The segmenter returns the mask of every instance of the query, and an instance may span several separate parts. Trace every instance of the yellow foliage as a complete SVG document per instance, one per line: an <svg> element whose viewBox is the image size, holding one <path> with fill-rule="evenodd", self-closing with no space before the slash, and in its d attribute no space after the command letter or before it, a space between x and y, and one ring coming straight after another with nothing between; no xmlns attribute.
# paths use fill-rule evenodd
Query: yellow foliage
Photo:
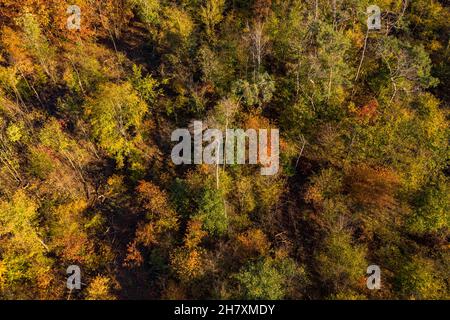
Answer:
<svg viewBox="0 0 450 320"><path fill-rule="evenodd" d="M173 269L181 281L187 282L200 277L205 273L202 267L204 263L203 251L199 249L187 250L183 248L178 248L171 256L171 265Z"/></svg>
<svg viewBox="0 0 450 320"><path fill-rule="evenodd" d="M163 23L163 30L166 32L170 32L178 35L185 40L189 37L192 32L194 28L194 24L190 17L188 13L176 7L168 7L165 13L166 18Z"/></svg>
<svg viewBox="0 0 450 320"><path fill-rule="evenodd" d="M115 300L115 296L111 293L112 287L110 278L102 276L96 276L90 283L87 289L87 294L86 299L89 300Z"/></svg>

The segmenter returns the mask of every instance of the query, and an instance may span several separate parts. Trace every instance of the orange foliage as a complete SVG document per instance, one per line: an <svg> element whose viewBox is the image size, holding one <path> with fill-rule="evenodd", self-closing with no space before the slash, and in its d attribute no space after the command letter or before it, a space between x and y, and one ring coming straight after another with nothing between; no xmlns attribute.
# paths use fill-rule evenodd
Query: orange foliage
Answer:
<svg viewBox="0 0 450 320"><path fill-rule="evenodd" d="M155 229L155 232L159 233L165 230L174 230L178 228L178 219L175 211L170 207L168 197L166 192L159 189L159 187L149 182L141 181L137 188L138 196L142 203L142 207L147 210L147 217L154 222L152 229Z"/></svg>
<svg viewBox="0 0 450 320"><path fill-rule="evenodd" d="M360 119L367 120L371 120L375 119L377 114L377 110L379 106L378 102L376 99L372 99L371 101L358 110L357 114Z"/></svg>
<svg viewBox="0 0 450 320"><path fill-rule="evenodd" d="M256 130L265 129L267 130L267 155L271 155L272 153L271 142L271 128L275 128L270 124L270 120L260 115L252 115L248 117L244 123L244 127L247 129L254 129ZM280 139L280 147L283 151L286 147L286 143ZM265 165L266 167L270 167L271 163ZM257 160L261 161L261 158Z"/></svg>
<svg viewBox="0 0 450 320"><path fill-rule="evenodd" d="M189 221L187 231L185 238L185 246L189 249L193 249L199 245L201 241L207 234L207 232L202 230L202 225L201 221L200 221L196 219Z"/></svg>
<svg viewBox="0 0 450 320"><path fill-rule="evenodd" d="M127 245L127 254L123 264L123 266L128 267L136 267L141 266L143 262L143 258L138 248L137 247L137 243L138 242L134 241Z"/></svg>
<svg viewBox="0 0 450 320"><path fill-rule="evenodd" d="M256 130L265 128L268 129L270 128L270 123L269 119L257 114L255 114L247 117L246 121L245 119L244 127L247 129L251 128Z"/></svg>
<svg viewBox="0 0 450 320"><path fill-rule="evenodd" d="M374 169L364 165L360 165L350 169L345 179L348 192L357 204L368 207L372 207L380 209L387 208L393 208L396 203L395 197L399 184L399 178L392 170L381 168Z"/></svg>
<svg viewBox="0 0 450 320"><path fill-rule="evenodd" d="M141 207L146 210L148 222L139 224L136 231L134 240L127 245L127 254L125 259L123 265L128 267L139 266L143 263L143 258L137 246L142 244L145 248L154 245L159 244L170 235L169 231L173 231L178 229L178 219L175 211L169 205L167 194L154 184L149 182L141 181L137 189L139 199L141 203Z"/></svg>
<svg viewBox="0 0 450 320"><path fill-rule="evenodd" d="M25 0L21 1L11 0L0 0L0 25L11 26L15 26L15 20L26 12L33 14L39 17L39 21L44 30L51 31L46 35L54 39L58 37L67 38L74 40L81 38L87 38L95 35L105 37L116 36L120 36L122 30L133 14L125 1L107 0L78 0L74 1L60 0ZM66 27L69 16L67 10L70 5L77 5L81 11L81 30L70 30Z"/></svg>
<svg viewBox="0 0 450 320"><path fill-rule="evenodd" d="M61 257L68 261L75 261L89 263L91 256L94 252L94 246L87 233L83 229L83 220L84 222L83 211L86 209L87 205L84 201L80 200L66 205L62 205L57 209L56 216L59 218L57 227L55 228L57 231L52 245L60 251Z"/></svg>
<svg viewBox="0 0 450 320"><path fill-rule="evenodd" d="M270 248L270 244L265 234L259 229L252 229L238 235L237 238L237 245L235 249L239 257L243 259L247 259L249 257L256 257L264 255L268 252Z"/></svg>
<svg viewBox="0 0 450 320"><path fill-rule="evenodd" d="M144 203L144 208L152 212L161 212L163 208L167 208L167 197L166 193L160 190L159 187L149 182L141 181L137 189L140 198Z"/></svg>
<svg viewBox="0 0 450 320"><path fill-rule="evenodd" d="M171 266L181 281L188 281L200 277L204 272L203 266L205 261L204 256L204 250L198 247L201 241L207 234L207 232L203 231L201 221L195 219L190 221L189 221L184 241L184 245L176 249L171 255Z"/></svg>

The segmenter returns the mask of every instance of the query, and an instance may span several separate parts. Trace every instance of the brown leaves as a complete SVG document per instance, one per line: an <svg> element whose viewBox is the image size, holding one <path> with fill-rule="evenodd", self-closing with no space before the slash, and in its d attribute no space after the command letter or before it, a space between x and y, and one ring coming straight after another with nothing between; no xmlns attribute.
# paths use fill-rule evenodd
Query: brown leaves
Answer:
<svg viewBox="0 0 450 320"><path fill-rule="evenodd" d="M55 213L55 217L57 221L54 229L56 232L50 247L54 248L59 253L61 257L67 261L73 261L85 263L88 263L94 253L94 243L90 240L82 222L85 222L84 213L87 207L87 203L83 200L79 200L58 207Z"/></svg>
<svg viewBox="0 0 450 320"><path fill-rule="evenodd" d="M137 188L138 196L142 203L142 207L147 210L147 218L153 221L155 232L159 233L165 230L176 230L178 227L178 218L176 213L170 206L167 193L151 182L142 181Z"/></svg>
<svg viewBox="0 0 450 320"><path fill-rule="evenodd" d="M7 59L22 72L26 74L32 73L34 69L32 59L28 52L19 33L8 27L4 27L1 31L1 37L0 41L4 47L7 53Z"/></svg>
<svg viewBox="0 0 450 320"><path fill-rule="evenodd" d="M360 165L355 167L350 168L345 179L347 190L356 203L362 206L382 210L392 208L396 205L397 202L395 198L400 182L396 173L391 170L383 168L372 168L364 165Z"/></svg>
<svg viewBox="0 0 450 320"><path fill-rule="evenodd" d="M378 102L376 99L372 99L365 105L357 111L357 115L359 119L364 120L370 121L375 119L377 115L377 111L379 106Z"/></svg>
<svg viewBox="0 0 450 320"><path fill-rule="evenodd" d="M198 245L207 234L208 233L202 230L202 224L200 220L194 219L189 221L184 241L184 245L173 251L170 257L170 264L180 280L186 282L204 275L205 254L205 250Z"/></svg>
<svg viewBox="0 0 450 320"><path fill-rule="evenodd" d="M137 247L137 241L133 241L127 245L127 254L124 260L123 266L128 267L128 268L141 266L144 261L144 260L141 253Z"/></svg>
<svg viewBox="0 0 450 320"><path fill-rule="evenodd" d="M263 20L268 17L271 12L271 10L272 0L256 0L253 5L253 11L255 15L258 20Z"/></svg>

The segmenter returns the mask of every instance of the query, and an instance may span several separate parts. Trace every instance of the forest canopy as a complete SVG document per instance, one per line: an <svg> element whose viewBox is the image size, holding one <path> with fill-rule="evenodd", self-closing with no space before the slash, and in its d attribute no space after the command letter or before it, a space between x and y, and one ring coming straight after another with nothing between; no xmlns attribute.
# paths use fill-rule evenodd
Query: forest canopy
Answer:
<svg viewBox="0 0 450 320"><path fill-rule="evenodd" d="M450 275L449 94L449 7L439 0L168 0L0 0L0 299L450 299ZM178 128L189 128L195 120L201 120L207 128L278 129L280 136L280 167L276 175L260 175L260 165L175 165L171 160L171 133ZM79 265L83 275L81 290L68 290L66 268ZM381 268L381 289L368 290L366 269L373 264ZM374 4L381 8L381 30L368 30L367 7ZM67 28L71 4L80 8L80 28Z"/></svg>

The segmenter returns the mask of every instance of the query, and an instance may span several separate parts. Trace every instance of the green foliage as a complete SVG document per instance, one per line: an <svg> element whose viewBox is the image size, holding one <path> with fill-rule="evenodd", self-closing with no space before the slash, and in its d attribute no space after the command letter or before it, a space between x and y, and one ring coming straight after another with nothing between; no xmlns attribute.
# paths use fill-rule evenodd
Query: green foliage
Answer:
<svg viewBox="0 0 450 320"><path fill-rule="evenodd" d="M10 202L4 202L0 203L0 219L1 223L0 234L3 237L10 234L12 235L8 241L9 245L12 250L25 250L31 253L42 252L42 247L39 241L39 237L36 231L37 216L37 205L29 198L28 198L24 191L20 190L15 193L15 194Z"/></svg>
<svg viewBox="0 0 450 320"><path fill-rule="evenodd" d="M152 24L159 22L159 18L160 2L159 0L131 0L130 3L136 8L137 14L139 18L143 23L151 25Z"/></svg>
<svg viewBox="0 0 450 320"><path fill-rule="evenodd" d="M43 179L47 178L54 168L52 158L45 152L41 150L37 149L33 149L31 152L29 160L30 160L30 165L29 169L30 173L37 176L38 178Z"/></svg>
<svg viewBox="0 0 450 320"><path fill-rule="evenodd" d="M139 94L140 98L146 102L149 105L153 104L161 93L162 92L158 89L159 83L157 80L153 79L151 75L143 76L142 73L142 67L137 66L133 64L133 75L131 81L132 85Z"/></svg>
<svg viewBox="0 0 450 320"><path fill-rule="evenodd" d="M132 297L146 299L449 299L449 254L450 225L448 91L450 77L448 35L449 8L437 0L380 0L382 31L366 30L368 0L323 1L219 0L131 0L75 1L82 9L81 30L67 30L66 1L2 0L0 38L0 299L111 299ZM280 170L275 176L261 176L259 165L174 165L170 158L173 129L191 127L193 120L202 120L205 129L280 129ZM74 263L83 270L83 290L67 292L63 270ZM366 290L367 265L379 264L382 274L382 290Z"/></svg>
<svg viewBox="0 0 450 320"><path fill-rule="evenodd" d="M423 46L414 46L407 42L395 38L387 37L381 42L379 54L389 70L390 77L393 82L397 82L397 88L402 88L408 91L412 89L415 86L420 86L426 88L435 86L439 81L430 75L431 67L431 61Z"/></svg>
<svg viewBox="0 0 450 320"><path fill-rule="evenodd" d="M209 37L213 37L214 33L214 29L216 25L220 23L223 19L222 13L224 9L225 0L207 0L205 6L202 6L200 10L200 16L202 20L206 27L206 32Z"/></svg>
<svg viewBox="0 0 450 320"><path fill-rule="evenodd" d="M7 128L6 133L8 137L11 142L17 142L21 140L24 134L24 127L23 123L19 123L17 124L13 123Z"/></svg>
<svg viewBox="0 0 450 320"><path fill-rule="evenodd" d="M239 80L233 84L233 93L238 97L243 99L248 106L260 106L270 102L273 96L273 93L275 89L275 84L268 73L264 73L257 76L256 82L251 83L245 80Z"/></svg>
<svg viewBox="0 0 450 320"><path fill-rule="evenodd" d="M194 216L202 220L205 230L206 230L213 235L216 234L221 235L227 231L228 223L228 219L226 214L223 200L223 196L218 192L212 188L206 187L203 192L200 196L198 201L199 203L198 211L196 212Z"/></svg>
<svg viewBox="0 0 450 320"><path fill-rule="evenodd" d="M351 239L351 235L343 231L338 231L329 235L325 241L323 251L316 255L316 261L321 280L325 284L329 284L333 290L342 290L342 288L348 288L357 287L361 279L364 279L365 271L368 265L365 259L366 249L361 245L354 245Z"/></svg>
<svg viewBox="0 0 450 320"><path fill-rule="evenodd" d="M183 10L176 7L166 7L164 13L163 28L166 33L167 40L175 40L174 44L177 42L182 43L186 42L194 29L194 25L188 13Z"/></svg>
<svg viewBox="0 0 450 320"><path fill-rule="evenodd" d="M424 186L423 190L421 190L415 199L415 209L408 221L410 230L419 233L432 233L450 229L450 191L448 179L444 177L439 177L436 182L432 182Z"/></svg>
<svg viewBox="0 0 450 320"><path fill-rule="evenodd" d="M112 54L103 48L94 44L87 43L87 44L80 43L70 47L65 54L65 59L67 62L63 76L62 76L65 83L73 92L80 96L90 93L95 92L99 85L111 78L116 78L120 72L120 68L118 71L118 65L114 65L114 63L109 60L113 59ZM108 65L105 61L110 61ZM75 98L78 96L73 96L71 97Z"/></svg>
<svg viewBox="0 0 450 320"><path fill-rule="evenodd" d="M203 75L203 81L212 84L219 89L224 88L227 82L227 78L229 75L230 71L223 62L218 54L206 46L202 46L199 51L199 61L200 65Z"/></svg>
<svg viewBox="0 0 450 320"><path fill-rule="evenodd" d="M398 289L405 299L423 299L427 300L432 299L448 299L448 291L446 292L444 279L440 274L436 273L436 268L433 262L429 260L421 258L413 258L411 261L402 266L397 275L396 282Z"/></svg>
<svg viewBox="0 0 450 320"><path fill-rule="evenodd" d="M274 259L269 257L262 259L255 263L253 263L242 269L239 273L234 276L239 283L241 294L240 298L254 300L275 300L284 299L294 285L304 284L305 278L303 269L296 264L293 260L280 258ZM295 284L294 280L299 281ZM299 278L304 278L300 281Z"/></svg>
<svg viewBox="0 0 450 320"><path fill-rule="evenodd" d="M52 150L63 152L68 151L74 146L75 142L68 137L63 131L59 122L55 119L51 119L42 129L40 133L40 139L41 143L45 146L54 149Z"/></svg>

